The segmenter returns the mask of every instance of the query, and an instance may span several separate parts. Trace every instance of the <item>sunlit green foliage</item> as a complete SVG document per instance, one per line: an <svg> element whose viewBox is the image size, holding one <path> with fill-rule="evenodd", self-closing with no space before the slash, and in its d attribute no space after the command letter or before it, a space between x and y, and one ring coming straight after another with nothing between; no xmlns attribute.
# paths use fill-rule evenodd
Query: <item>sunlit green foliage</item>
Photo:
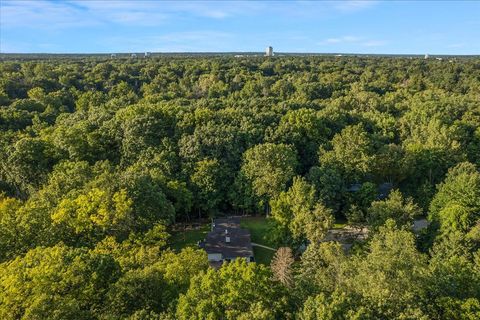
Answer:
<svg viewBox="0 0 480 320"><path fill-rule="evenodd" d="M271 272L265 266L253 263L249 264L244 260L239 259L225 265L217 271L211 269L194 277L186 294L181 296L178 304L177 315L178 319L274 319L280 316L286 316L287 300L284 289L272 280Z"/></svg>
<svg viewBox="0 0 480 320"><path fill-rule="evenodd" d="M63 58L3 57L0 66L0 318L8 319L292 319L478 319L480 311L480 169L479 58L463 57L442 60L390 57L283 56L279 57L151 57L147 59ZM175 223L233 214L259 214L267 220L253 235L271 246L290 245L296 261L289 268L288 288L273 279L268 267L235 261L216 271L209 269L205 251L190 248L173 252L168 248L170 227ZM369 229L367 240L344 252L345 243L322 242L335 217L349 223L351 228ZM428 215L431 226L416 235L410 231L413 218ZM379 185L390 182L395 191L380 197Z"/></svg>

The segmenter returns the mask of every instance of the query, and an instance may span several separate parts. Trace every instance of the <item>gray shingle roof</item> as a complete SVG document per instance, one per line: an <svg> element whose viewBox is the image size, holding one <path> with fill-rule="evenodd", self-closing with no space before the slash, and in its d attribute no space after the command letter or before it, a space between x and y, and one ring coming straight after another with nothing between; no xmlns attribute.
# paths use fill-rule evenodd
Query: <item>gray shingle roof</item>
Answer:
<svg viewBox="0 0 480 320"><path fill-rule="evenodd" d="M212 225L213 229L207 236L205 240L202 244L202 246L208 254L221 253L224 260L225 259L232 259L240 257L244 257L246 258L253 257L253 252L251 242L250 231L240 228L240 223L239 219L233 218L228 218L226 219L216 219ZM228 236L230 242L226 242Z"/></svg>

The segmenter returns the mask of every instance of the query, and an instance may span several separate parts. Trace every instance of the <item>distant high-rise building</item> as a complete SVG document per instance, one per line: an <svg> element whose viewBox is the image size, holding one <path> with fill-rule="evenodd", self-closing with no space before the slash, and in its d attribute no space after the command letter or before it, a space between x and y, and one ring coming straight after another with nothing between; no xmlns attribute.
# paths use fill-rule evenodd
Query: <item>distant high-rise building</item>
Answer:
<svg viewBox="0 0 480 320"><path fill-rule="evenodd" d="M426 53L424 59L428 59L429 57L428 53L427 55Z"/></svg>
<svg viewBox="0 0 480 320"><path fill-rule="evenodd" d="M146 58L150 56L150 52L145 52L144 57Z"/></svg>
<svg viewBox="0 0 480 320"><path fill-rule="evenodd" d="M266 52L265 56L269 56L270 57L274 55L273 52L273 47L270 46L266 48Z"/></svg>

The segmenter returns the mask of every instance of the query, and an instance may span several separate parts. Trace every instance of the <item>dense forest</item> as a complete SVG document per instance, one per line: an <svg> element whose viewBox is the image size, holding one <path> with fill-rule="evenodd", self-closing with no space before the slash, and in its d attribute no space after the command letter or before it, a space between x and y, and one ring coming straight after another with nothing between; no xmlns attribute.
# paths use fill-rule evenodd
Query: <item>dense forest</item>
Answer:
<svg viewBox="0 0 480 320"><path fill-rule="evenodd" d="M217 57L162 57L114 59L89 58L5 59L0 62L0 319L453 319L480 319L480 60L476 58L429 59L392 57ZM237 260L215 270L209 266L206 253L198 248L170 249L168 239L175 225L224 215L267 215L270 226L267 236L280 247L271 266ZM321 241L335 221L346 221L351 226L368 229L368 239L356 242L347 252L336 241ZM428 218L429 227L415 234L411 225L416 218ZM393 188L387 197L379 197L379 186L387 184Z"/></svg>

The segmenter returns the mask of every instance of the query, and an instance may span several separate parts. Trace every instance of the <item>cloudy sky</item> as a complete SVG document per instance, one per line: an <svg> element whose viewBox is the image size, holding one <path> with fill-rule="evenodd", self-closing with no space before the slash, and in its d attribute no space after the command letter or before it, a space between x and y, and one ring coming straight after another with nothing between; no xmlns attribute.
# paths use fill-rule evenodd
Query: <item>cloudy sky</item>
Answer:
<svg viewBox="0 0 480 320"><path fill-rule="evenodd" d="M196 52L263 51L267 45L272 45L275 51L286 52L351 53L480 54L480 1L422 1L418 2L400 1L183 1L160 1L32 0L28 1L0 0L0 52L92 53L103 52Z"/></svg>

